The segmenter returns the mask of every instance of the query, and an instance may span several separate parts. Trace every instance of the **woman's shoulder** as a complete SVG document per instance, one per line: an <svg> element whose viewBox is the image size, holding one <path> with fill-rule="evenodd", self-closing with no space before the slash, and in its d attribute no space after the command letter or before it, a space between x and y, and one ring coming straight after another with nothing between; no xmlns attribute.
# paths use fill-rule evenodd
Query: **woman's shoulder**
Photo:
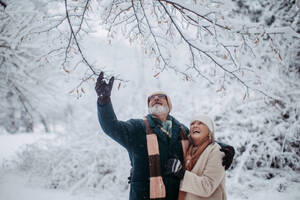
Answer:
<svg viewBox="0 0 300 200"><path fill-rule="evenodd" d="M216 154L221 156L223 157L225 155L224 152L220 151L221 147L218 143L214 142L216 143L212 143L209 145L208 146L209 149L208 149L210 153Z"/></svg>

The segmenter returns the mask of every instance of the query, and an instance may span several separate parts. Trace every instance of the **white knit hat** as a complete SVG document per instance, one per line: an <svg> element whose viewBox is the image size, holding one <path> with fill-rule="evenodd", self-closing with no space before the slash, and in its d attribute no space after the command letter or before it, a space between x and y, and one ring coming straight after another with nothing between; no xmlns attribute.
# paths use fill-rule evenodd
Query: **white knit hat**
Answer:
<svg viewBox="0 0 300 200"><path fill-rule="evenodd" d="M215 140L214 133L214 125L213 120L209 117L204 115L200 115L198 116L193 117L190 124L195 121L199 121L203 123L207 126L209 130L211 135L211 140L213 144Z"/></svg>
<svg viewBox="0 0 300 200"><path fill-rule="evenodd" d="M166 95L167 99L166 98L169 109L169 111L170 113L172 109L172 105L170 97L164 92L162 91L158 91L153 93L148 97L148 103L147 101L149 107L149 97L153 96L154 95L162 94Z"/></svg>

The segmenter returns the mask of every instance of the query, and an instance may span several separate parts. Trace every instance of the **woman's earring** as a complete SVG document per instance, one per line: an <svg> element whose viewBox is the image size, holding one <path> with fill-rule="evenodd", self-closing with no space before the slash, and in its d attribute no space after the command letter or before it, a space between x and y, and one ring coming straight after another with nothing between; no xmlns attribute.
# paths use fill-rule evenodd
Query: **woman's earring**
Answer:
<svg viewBox="0 0 300 200"><path fill-rule="evenodd" d="M209 139L210 143L212 138L211 137L211 133L209 133Z"/></svg>

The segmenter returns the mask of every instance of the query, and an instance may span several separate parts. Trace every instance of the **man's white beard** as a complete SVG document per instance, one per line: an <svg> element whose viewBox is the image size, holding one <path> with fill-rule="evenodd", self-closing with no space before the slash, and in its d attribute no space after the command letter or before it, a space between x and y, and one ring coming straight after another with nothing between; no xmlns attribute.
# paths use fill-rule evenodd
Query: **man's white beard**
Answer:
<svg viewBox="0 0 300 200"><path fill-rule="evenodd" d="M167 106L157 105L155 105L151 107L148 107L148 110L149 114L159 115L160 114L165 114L169 113L169 107Z"/></svg>

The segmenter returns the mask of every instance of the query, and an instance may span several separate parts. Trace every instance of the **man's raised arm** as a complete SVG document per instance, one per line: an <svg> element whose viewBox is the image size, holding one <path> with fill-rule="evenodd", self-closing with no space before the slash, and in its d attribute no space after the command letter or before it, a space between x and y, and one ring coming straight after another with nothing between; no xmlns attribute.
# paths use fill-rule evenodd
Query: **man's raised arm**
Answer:
<svg viewBox="0 0 300 200"><path fill-rule="evenodd" d="M126 148L130 147L129 146L129 136L130 134L133 130L135 126L133 120L130 120L126 122L120 121L117 118L113 109L110 97L112 88L113 87L114 77L111 77L108 83L106 83L106 82L103 78L104 73L102 72L101 72L97 80L97 82L95 88L96 92L98 96L97 104L98 114L98 119L101 126L104 132L114 140Z"/></svg>

